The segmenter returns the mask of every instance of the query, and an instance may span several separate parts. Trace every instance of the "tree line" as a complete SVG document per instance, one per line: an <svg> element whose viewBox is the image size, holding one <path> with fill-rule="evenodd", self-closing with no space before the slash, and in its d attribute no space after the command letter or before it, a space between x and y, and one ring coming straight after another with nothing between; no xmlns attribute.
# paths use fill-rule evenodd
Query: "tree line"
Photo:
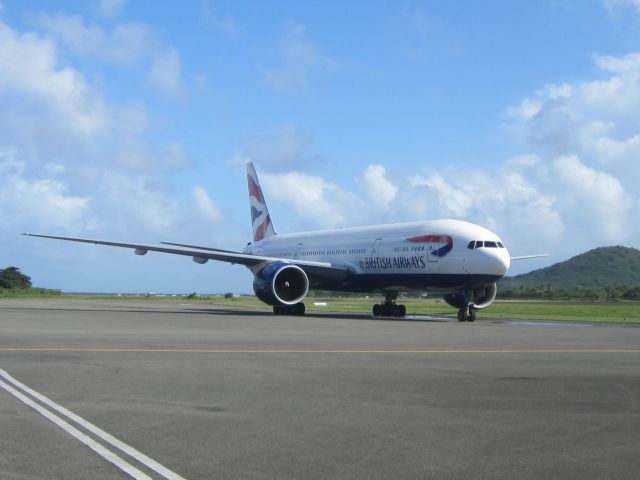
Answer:
<svg viewBox="0 0 640 480"><path fill-rule="evenodd" d="M0 269L0 289L5 289L9 290L18 289L30 289L32 285L30 277L20 272L19 268L11 266L4 269Z"/></svg>

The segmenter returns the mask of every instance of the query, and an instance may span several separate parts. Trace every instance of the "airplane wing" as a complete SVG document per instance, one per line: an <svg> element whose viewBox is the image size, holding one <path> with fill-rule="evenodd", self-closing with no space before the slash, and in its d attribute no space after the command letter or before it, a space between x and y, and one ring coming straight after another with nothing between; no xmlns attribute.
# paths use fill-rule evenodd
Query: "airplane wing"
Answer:
<svg viewBox="0 0 640 480"><path fill-rule="evenodd" d="M240 253L235 251L208 247L202 246L198 246L194 245L177 243L169 242L160 242L160 244L165 245L169 245L173 246L191 248L200 250L213 251L231 253Z"/></svg>
<svg viewBox="0 0 640 480"><path fill-rule="evenodd" d="M27 236L69 241L126 248L134 249L136 254L141 255L145 255L148 251L152 251L186 256L190 256L198 263L206 263L207 260L215 260L235 264L241 264L249 267L265 263L270 263L278 261L285 261L297 265L302 266L342 270L340 267L333 267L331 263L261 256L245 254L240 252L234 252L226 250L219 250L207 248L187 246L174 246L170 244L157 245L130 243L81 238L27 233L21 234Z"/></svg>
<svg viewBox="0 0 640 480"><path fill-rule="evenodd" d="M549 255L547 254L536 254L534 255L530 255L520 256L510 257L511 261L518 260L528 259L535 258L546 257Z"/></svg>

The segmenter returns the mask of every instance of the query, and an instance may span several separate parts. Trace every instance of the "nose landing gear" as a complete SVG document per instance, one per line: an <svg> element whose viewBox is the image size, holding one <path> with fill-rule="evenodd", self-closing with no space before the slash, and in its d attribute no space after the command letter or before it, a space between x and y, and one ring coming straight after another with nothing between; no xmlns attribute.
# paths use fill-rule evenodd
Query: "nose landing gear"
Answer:
<svg viewBox="0 0 640 480"><path fill-rule="evenodd" d="M467 307L463 308L458 311L458 320L461 322L474 322L476 319L476 309L469 305Z"/></svg>
<svg viewBox="0 0 640 480"><path fill-rule="evenodd" d="M385 301L381 304L377 304L373 306L373 315L376 317L406 317L406 309L405 305L399 305L395 303L399 292L385 292Z"/></svg>

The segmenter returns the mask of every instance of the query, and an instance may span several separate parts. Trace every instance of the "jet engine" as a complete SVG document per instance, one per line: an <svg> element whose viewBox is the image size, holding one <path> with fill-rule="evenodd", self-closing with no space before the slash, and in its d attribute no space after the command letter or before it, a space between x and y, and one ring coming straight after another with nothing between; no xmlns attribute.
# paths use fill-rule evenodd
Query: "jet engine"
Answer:
<svg viewBox="0 0 640 480"><path fill-rule="evenodd" d="M476 309L482 309L487 307L492 304L496 297L497 291L497 286L495 282L486 286L473 289L471 293L470 301L470 305ZM447 294L443 296L446 303L455 308L462 309L467 306L465 302L464 294L460 293L454 294Z"/></svg>
<svg viewBox="0 0 640 480"><path fill-rule="evenodd" d="M307 294L309 289L309 281L307 276L303 269L297 266L282 262L275 262L264 267L255 274L253 285L254 292L259 299L265 303L274 306L288 306L297 304L303 300Z"/></svg>

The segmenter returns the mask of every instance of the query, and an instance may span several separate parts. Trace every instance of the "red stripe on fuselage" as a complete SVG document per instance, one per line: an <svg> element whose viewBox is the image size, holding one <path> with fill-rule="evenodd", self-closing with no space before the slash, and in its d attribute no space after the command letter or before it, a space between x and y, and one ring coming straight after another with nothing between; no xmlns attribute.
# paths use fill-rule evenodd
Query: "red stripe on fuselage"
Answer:
<svg viewBox="0 0 640 480"><path fill-rule="evenodd" d="M451 236L447 235L421 235L423 236L418 236L407 238L407 241L411 242L420 243L438 243L442 242L452 244L453 240Z"/></svg>

